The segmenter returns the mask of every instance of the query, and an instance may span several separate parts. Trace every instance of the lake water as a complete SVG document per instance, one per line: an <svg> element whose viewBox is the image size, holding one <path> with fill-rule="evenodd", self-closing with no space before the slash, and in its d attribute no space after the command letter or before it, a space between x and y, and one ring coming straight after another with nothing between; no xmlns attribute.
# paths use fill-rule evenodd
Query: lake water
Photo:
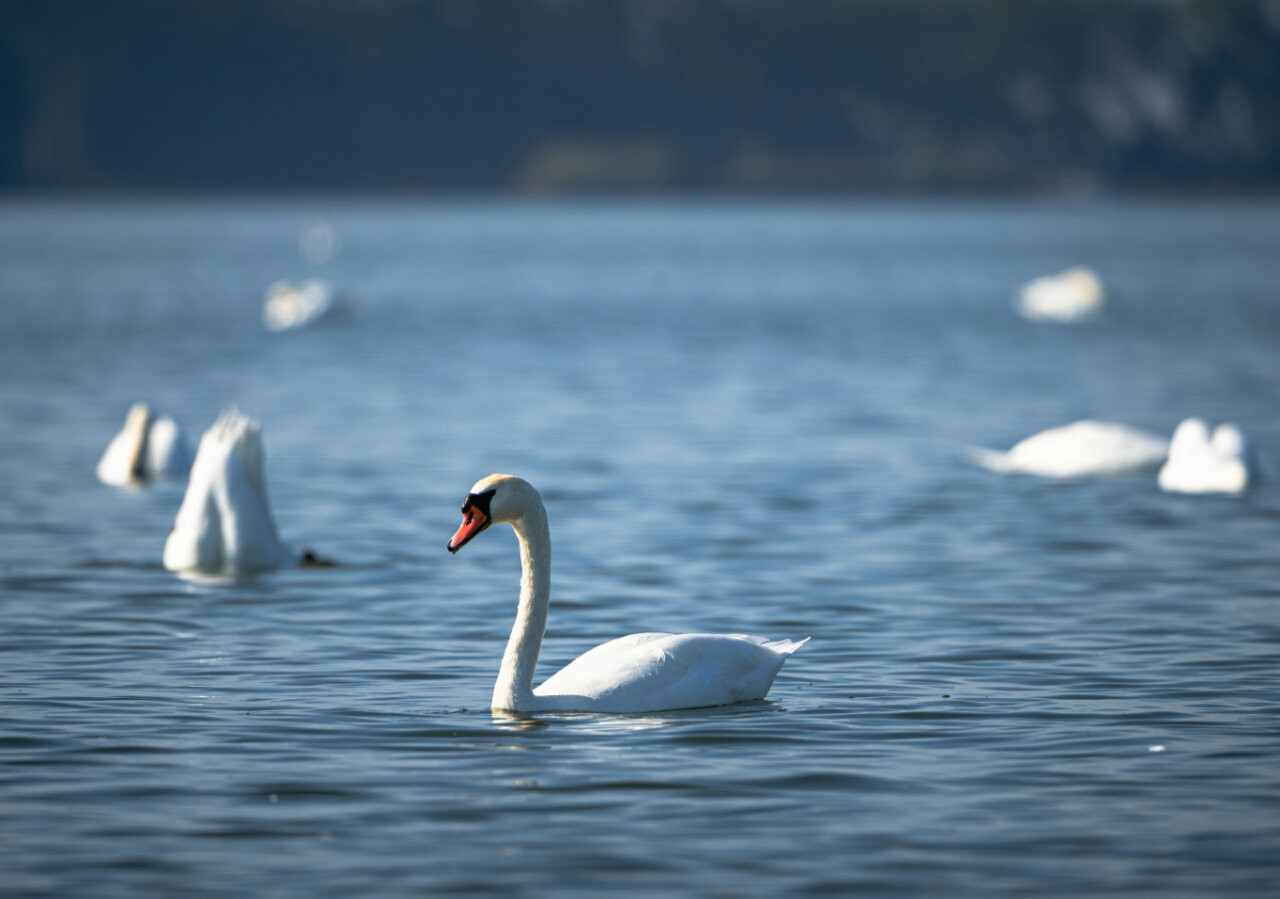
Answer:
<svg viewBox="0 0 1280 899"><path fill-rule="evenodd" d="M966 462L965 445L1005 446L1046 427L1094 416L1168 433L1186 415L1238 422L1272 473L1280 468L1280 205L1207 203L585 203L577 205L281 201L8 201L0 207L0 861L5 892L26 896L670 895L1272 896L1280 872L1280 493L1268 482L1240 498L1162 495L1152 474L1068 483L992 475ZM444 551L469 485L494 470L521 474L548 503L556 557L541 677L599 641L641 630L742 632L814 639L789 661L764 703L640 716L497 717L486 707L515 606L520 561L509 529L493 529L453 558ZM97 483L93 466L132 401L143 399L179 418L193 439L231 402L263 422L270 494L282 536L343 563L224 584L184 581L159 564L183 486L120 491ZM1100 320L1071 327L1026 323L1010 307L1018 284L1077 263L1096 268L1111 300ZM361 303L364 315L328 326L271 336L260 325L262 291L278 277L324 276ZM316 219L333 223L341 252L322 266L301 261L298 234Z"/></svg>

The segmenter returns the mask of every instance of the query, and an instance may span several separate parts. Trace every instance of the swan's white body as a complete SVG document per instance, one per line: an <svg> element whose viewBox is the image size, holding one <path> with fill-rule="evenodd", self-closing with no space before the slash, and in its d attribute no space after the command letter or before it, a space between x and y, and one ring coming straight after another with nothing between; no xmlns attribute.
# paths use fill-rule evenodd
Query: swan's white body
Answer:
<svg viewBox="0 0 1280 899"><path fill-rule="evenodd" d="M1072 477L1112 475L1157 468L1169 454L1169 442L1158 436L1121 424L1088 420L1046 430L1023 440L1007 452L979 449L971 450L971 457L978 464L998 473L1020 473L1048 477Z"/></svg>
<svg viewBox="0 0 1280 899"><path fill-rule="evenodd" d="M191 455L181 428L171 417L157 417L145 403L137 403L129 409L123 428L110 442L98 463L96 472L101 482L115 486L131 485L154 479L185 477L191 467Z"/></svg>
<svg viewBox="0 0 1280 899"><path fill-rule="evenodd" d="M522 557L522 580L517 616L504 656L492 698L493 709L515 711L575 711L629 713L713 706L763 698L786 659L808 640L773 640L743 635L642 633L615 639L586 652L534 689L533 677L546 625L550 588L550 539L546 513L539 494L526 481L507 475L493 475L475 484L463 513L472 501L492 490L484 517L468 517L448 547L454 552L493 521L510 523L516 532Z"/></svg>
<svg viewBox="0 0 1280 899"><path fill-rule="evenodd" d="M284 280L275 282L268 287L263 308L263 324L269 331L277 332L297 328L316 322L330 313L334 307L334 291L328 282L320 279L310 279L296 282Z"/></svg>
<svg viewBox="0 0 1280 899"><path fill-rule="evenodd" d="M225 574L241 574L300 564L300 556L278 538L268 502L264 477L264 456L259 425L233 408L225 411L201 439L184 499L164 548L163 564L170 570Z"/></svg>
<svg viewBox="0 0 1280 899"><path fill-rule="evenodd" d="M1104 294L1101 282L1093 271L1084 267L1074 267L1055 275L1036 278L1022 287L1016 305L1019 312L1030 320L1067 322L1079 320L1097 314L1103 306Z"/></svg>
<svg viewBox="0 0 1280 899"><path fill-rule="evenodd" d="M1220 493L1239 494L1246 490L1254 473L1251 455L1243 434L1235 425L1228 423L1220 424L1210 437L1207 425L1201 419L1191 418L1180 423L1171 442L1168 460L1158 474L1158 484L1164 491L1188 493Z"/></svg>

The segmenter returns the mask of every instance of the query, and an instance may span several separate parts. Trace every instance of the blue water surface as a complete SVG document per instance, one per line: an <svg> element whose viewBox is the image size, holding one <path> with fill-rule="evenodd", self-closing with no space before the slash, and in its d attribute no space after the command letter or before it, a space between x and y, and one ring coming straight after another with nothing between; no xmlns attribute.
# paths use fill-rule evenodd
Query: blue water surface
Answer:
<svg viewBox="0 0 1280 899"><path fill-rule="evenodd" d="M1005 447L1040 429L1092 416L1168 433L1186 415L1239 423L1267 469L1280 472L1280 205L1273 203L460 203L236 200L6 201L0 213L0 891L26 896L673 895L1272 896L1280 879L1280 496L1267 481L1240 498L1163 495L1152 474L1065 483L994 475L967 463L966 445ZM469 485L494 470L521 474L544 493L555 543L554 593L541 673L616 635L648 630L739 632L814 639L786 665L764 703L640 716L495 716L487 705L514 608L520 566L511 532L495 529L452 558L444 550ZM134 400L175 415L194 439L231 402L263 422L270 494L282 536L343 563L225 583L183 580L159 564L183 485L121 491L97 483L93 464ZM1105 314L1078 326L1030 324L1010 306L1019 283L1076 264L1094 266L1109 291ZM326 277L362 311L348 320L276 336L261 327L262 293L272 280ZM298 236L319 219L333 225L341 250L323 265L301 261Z"/></svg>

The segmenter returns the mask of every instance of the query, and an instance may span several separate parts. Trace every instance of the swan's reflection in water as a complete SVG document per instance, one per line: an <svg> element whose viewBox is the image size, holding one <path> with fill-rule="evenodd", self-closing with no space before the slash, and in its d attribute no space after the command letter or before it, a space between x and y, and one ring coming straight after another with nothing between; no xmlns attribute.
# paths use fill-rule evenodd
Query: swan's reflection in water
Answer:
<svg viewBox="0 0 1280 899"><path fill-rule="evenodd" d="M677 716L629 715L611 715L567 712L541 717L503 711L494 709L492 713L494 724L502 730L522 732L546 730L554 723L572 722L580 732L599 734L633 733L658 728L672 724L679 720Z"/></svg>
<svg viewBox="0 0 1280 899"><path fill-rule="evenodd" d="M516 732L546 730L550 725L548 721L528 715L518 714L495 709L492 712L493 722L495 726L502 730Z"/></svg>
<svg viewBox="0 0 1280 899"><path fill-rule="evenodd" d="M540 716L493 709L491 713L494 725L503 730L514 732L527 732L547 730L554 724L572 724L579 733L600 735L629 734L685 724L703 722L710 718L729 716L736 717L745 712L756 714L762 711L776 709L775 704L765 700L723 706L678 710L645 714L606 714L583 712L566 712L544 713Z"/></svg>

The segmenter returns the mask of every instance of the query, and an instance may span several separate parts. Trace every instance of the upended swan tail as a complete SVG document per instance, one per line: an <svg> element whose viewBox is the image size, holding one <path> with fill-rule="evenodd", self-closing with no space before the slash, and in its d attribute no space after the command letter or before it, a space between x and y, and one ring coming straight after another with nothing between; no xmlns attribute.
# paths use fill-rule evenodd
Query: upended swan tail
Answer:
<svg viewBox="0 0 1280 899"><path fill-rule="evenodd" d="M811 640L811 637L807 637L798 640L784 639L764 642L763 645L781 654L790 655L802 647Z"/></svg>

